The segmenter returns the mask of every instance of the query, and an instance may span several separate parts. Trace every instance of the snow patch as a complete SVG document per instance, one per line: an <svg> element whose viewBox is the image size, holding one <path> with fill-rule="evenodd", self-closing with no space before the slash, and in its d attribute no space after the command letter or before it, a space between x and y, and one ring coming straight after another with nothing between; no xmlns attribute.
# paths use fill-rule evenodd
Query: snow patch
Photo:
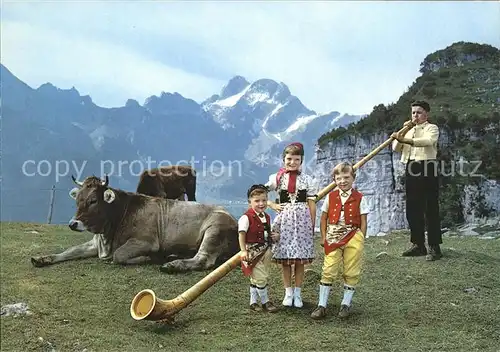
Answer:
<svg viewBox="0 0 500 352"><path fill-rule="evenodd" d="M318 115L310 115L308 116L300 117L295 121L284 131L272 134L271 134L274 138L280 142L287 140L293 137L295 134L305 130L308 124L318 117ZM264 124L267 122L267 118ZM265 133L269 134L268 132Z"/></svg>
<svg viewBox="0 0 500 352"><path fill-rule="evenodd" d="M270 114L265 117L262 124L262 128L264 128L265 129L269 120L274 116L281 112L284 107L289 103L287 101L285 104L279 103L277 105ZM266 101L271 104L276 102L270 100Z"/></svg>
<svg viewBox="0 0 500 352"><path fill-rule="evenodd" d="M281 111L281 109L287 105L287 103L283 104L279 103L273 110L271 113L269 117L271 117L275 115Z"/></svg>
<svg viewBox="0 0 500 352"><path fill-rule="evenodd" d="M270 98L268 92L256 92L252 93L245 97L249 105L254 105L259 102L267 102L272 104L275 101L268 101Z"/></svg>
<svg viewBox="0 0 500 352"><path fill-rule="evenodd" d="M311 122L319 116L317 115L308 115L310 116L305 116L297 118L297 120L288 127L283 133L288 134L294 131L301 130L299 129L304 128L308 125L307 124Z"/></svg>
<svg viewBox="0 0 500 352"><path fill-rule="evenodd" d="M258 137L253 140L246 150L244 154L245 159L253 162L257 162L261 158L262 154L267 154L271 150L273 146L281 141L275 134L268 133L264 128L259 134Z"/></svg>
<svg viewBox="0 0 500 352"><path fill-rule="evenodd" d="M221 100L216 101L209 105L218 105L225 108L230 108L236 105L241 98L242 97L243 97L250 87L250 85L248 85L244 90L239 93L236 94Z"/></svg>

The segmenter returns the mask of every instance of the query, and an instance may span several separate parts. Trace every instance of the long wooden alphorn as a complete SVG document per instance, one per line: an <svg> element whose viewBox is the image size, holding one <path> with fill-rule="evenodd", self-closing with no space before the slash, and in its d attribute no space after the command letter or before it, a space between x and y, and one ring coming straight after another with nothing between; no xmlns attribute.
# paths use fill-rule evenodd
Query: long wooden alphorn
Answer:
<svg viewBox="0 0 500 352"><path fill-rule="evenodd" d="M392 143L394 139L393 137L389 137L386 141L381 144L364 157L353 166L354 172L370 160L376 155L383 149ZM317 193L315 201L317 202L323 198L332 190L336 187L336 183L333 181L324 188ZM406 134L409 130L415 126L415 125L412 121L408 121L406 126L399 130L397 133Z"/></svg>
<svg viewBox="0 0 500 352"><path fill-rule="evenodd" d="M208 289L234 269L241 264L240 256L239 252L214 270L193 286L175 298L170 300L165 300L158 298L152 290L148 289L143 290L136 294L131 303L130 308L130 313L133 319L138 320L145 320L169 323L173 322L176 313L183 309L205 292ZM391 137L354 165L354 169L356 170L366 163L384 148L388 146L394 139ZM320 200L330 192L336 185L334 181L317 193L316 202ZM407 126L403 127L398 133L407 133L414 125L411 121Z"/></svg>
<svg viewBox="0 0 500 352"><path fill-rule="evenodd" d="M136 294L132 301L130 308L130 313L133 319L138 320L143 320L158 321L168 323L173 323L175 314L184 308L197 298L241 263L240 256L240 251L232 257L214 270L193 286L175 298L170 300L164 300L157 298L155 294L152 290L148 289L143 290Z"/></svg>

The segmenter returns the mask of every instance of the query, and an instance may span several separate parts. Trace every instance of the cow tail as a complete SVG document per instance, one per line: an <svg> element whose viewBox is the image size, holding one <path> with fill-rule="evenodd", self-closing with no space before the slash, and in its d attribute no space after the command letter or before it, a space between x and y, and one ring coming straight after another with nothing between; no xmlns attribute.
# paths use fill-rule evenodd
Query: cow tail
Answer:
<svg viewBox="0 0 500 352"><path fill-rule="evenodd" d="M195 197L196 191L196 174L194 170L193 171L189 178L188 176L188 180L186 183L185 187L188 200L189 201L196 201L196 195Z"/></svg>

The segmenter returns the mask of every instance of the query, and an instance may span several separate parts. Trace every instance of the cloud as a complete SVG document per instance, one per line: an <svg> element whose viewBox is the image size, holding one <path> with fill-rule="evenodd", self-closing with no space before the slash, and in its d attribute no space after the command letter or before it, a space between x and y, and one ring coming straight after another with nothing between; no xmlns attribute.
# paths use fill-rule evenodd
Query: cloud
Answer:
<svg viewBox="0 0 500 352"><path fill-rule="evenodd" d="M120 45L73 35L69 37L62 32L33 26L23 22L4 21L2 25L2 63L17 76L28 84L36 87L48 81L61 88L67 88L74 86L83 94L90 94L96 104L103 106L122 106L128 97L143 102L147 97L162 91L171 92L175 91L187 97L195 99L204 99L225 83L199 75L190 73L178 68L167 66L158 61L150 60L131 50Z"/></svg>
<svg viewBox="0 0 500 352"><path fill-rule="evenodd" d="M50 30L51 35L42 46L48 45L52 48L41 65L33 57L22 64L32 66L30 76L45 71L45 79L55 83L53 77L64 76L68 82L80 82L90 87L115 91L121 89L121 100L128 92L145 97L162 91L175 91L199 101L218 91L233 75L241 75L250 80L269 78L284 82L311 109L321 112L335 110L352 113L367 113L375 104L395 101L419 74L419 64L429 52L441 49L456 41L475 41L498 45L500 39L494 35L500 26L499 7L496 3L382 2L333 2L194 2L56 3L9 5L4 11L4 18L30 24L30 34L15 42L38 42L45 38L37 33ZM82 76L78 68L86 59L82 48L77 56L65 46L55 46L52 42L56 37L69 43L74 41L91 46L96 54L93 64L100 68L91 76ZM64 63L68 54L74 61L72 69L51 66L52 55Z"/></svg>

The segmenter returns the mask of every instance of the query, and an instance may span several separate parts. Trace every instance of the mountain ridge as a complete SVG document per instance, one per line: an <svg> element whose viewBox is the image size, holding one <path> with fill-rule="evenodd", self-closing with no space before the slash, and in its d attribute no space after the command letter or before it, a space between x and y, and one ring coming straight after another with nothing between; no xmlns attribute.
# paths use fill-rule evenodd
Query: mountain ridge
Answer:
<svg viewBox="0 0 500 352"><path fill-rule="evenodd" d="M174 164L193 162L198 171L198 200L205 202L243 202L248 184L264 182L280 163L280 154L286 143L300 139L306 147L306 156L310 159L314 157L314 141L331 126L362 118L345 114L345 120L337 112L308 120L302 117L315 113L303 105L298 98L289 100L291 93L285 84L266 79L249 82L241 76L234 76L212 99L215 104L221 97L230 98L248 86L247 94L235 109L225 110L223 118L233 123L236 128L224 129L207 107L209 98L200 104L178 93L161 92L146 99L142 105L136 100L128 99L123 106L110 108L97 106L89 95L81 95L76 88L61 89L48 82L33 88L21 81L1 64L2 84L2 137L4 148L2 156L2 195L3 203L2 220L43 221L44 213L37 205L47 203L49 197L35 190L49 189L55 185L57 189L69 189L73 186L69 175L76 172L76 167L63 175L55 176L54 165L85 165L84 173L80 176L109 174L111 185L134 192L140 171L163 162ZM54 222L67 220L74 205L68 196L63 194L57 197ZM26 161L30 161L28 173L32 174L41 161L52 166L52 173L46 176L37 175L27 176L23 170ZM288 106L270 116L279 104Z"/></svg>

